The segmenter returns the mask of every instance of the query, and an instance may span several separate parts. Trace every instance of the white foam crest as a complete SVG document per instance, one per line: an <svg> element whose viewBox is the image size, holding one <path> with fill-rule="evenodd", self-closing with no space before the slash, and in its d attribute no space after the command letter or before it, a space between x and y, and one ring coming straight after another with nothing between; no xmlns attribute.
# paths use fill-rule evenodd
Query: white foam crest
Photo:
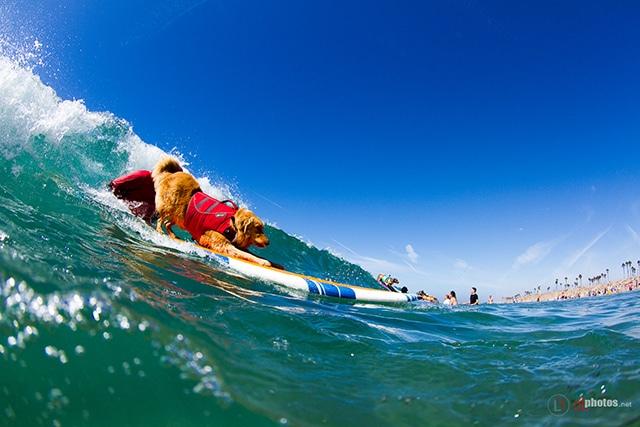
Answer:
<svg viewBox="0 0 640 427"><path fill-rule="evenodd" d="M138 170L152 170L156 162L167 153L155 146L143 142L137 135L131 132L127 138L120 142L118 149L128 153L128 162L126 168L126 172Z"/></svg>
<svg viewBox="0 0 640 427"><path fill-rule="evenodd" d="M69 132L80 133L87 133L109 120L115 120L110 113L97 113L88 111L82 100L68 101L61 100L52 88L43 84L39 77L8 58L0 56L0 123L3 129L10 132L10 137L0 139L1 144L14 143L20 143L24 146L28 144L30 136L43 135L51 142L60 142Z"/></svg>
<svg viewBox="0 0 640 427"><path fill-rule="evenodd" d="M70 101L66 100L62 101L58 99L57 103L49 106L46 102L39 104L41 111L34 111L33 118L36 119L34 124L31 130L31 134L40 134L46 136L48 141L53 142L60 143L64 137L70 133L90 133L92 130L110 120L114 119L110 113L101 113L91 112L86 109L83 100ZM44 98L43 101L49 101Z"/></svg>
<svg viewBox="0 0 640 427"><path fill-rule="evenodd" d="M63 143L68 144L79 143L87 139L64 139L69 135L84 135L91 137L105 124L121 128L122 132L118 137L116 151L127 153L128 159L126 170L151 169L157 160L166 153L159 148L145 143L134 133L131 127L125 120L119 119L109 112L92 112L87 109L83 100L61 100L52 88L43 84L39 77L7 57L0 56L0 126L4 132L0 137L0 152L8 161L20 153L38 151L32 147L34 137L43 136L50 147L55 148ZM81 158L88 147L71 147L65 147L66 152ZM91 163L91 159L84 159L83 163ZM86 168L92 169L90 164Z"/></svg>

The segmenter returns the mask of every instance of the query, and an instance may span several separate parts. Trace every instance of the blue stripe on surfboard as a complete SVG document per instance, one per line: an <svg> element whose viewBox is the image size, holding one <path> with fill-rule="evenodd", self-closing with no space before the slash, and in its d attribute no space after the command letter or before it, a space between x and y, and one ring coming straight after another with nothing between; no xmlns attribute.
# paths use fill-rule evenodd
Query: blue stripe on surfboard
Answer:
<svg viewBox="0 0 640 427"><path fill-rule="evenodd" d="M352 299L356 299L356 295L354 289L334 285L332 284L317 282L309 279L305 279L308 286L309 292L314 293L319 295L323 295L342 298Z"/></svg>

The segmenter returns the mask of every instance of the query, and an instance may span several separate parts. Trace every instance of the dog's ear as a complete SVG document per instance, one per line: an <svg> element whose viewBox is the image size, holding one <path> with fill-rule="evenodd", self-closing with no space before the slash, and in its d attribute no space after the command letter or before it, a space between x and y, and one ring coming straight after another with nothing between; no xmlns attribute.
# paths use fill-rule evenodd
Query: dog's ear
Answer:
<svg viewBox="0 0 640 427"><path fill-rule="evenodd" d="M258 224L254 216L253 215L249 215L248 214L247 219L244 223L244 233L247 234L249 233L249 228L252 228L258 232Z"/></svg>
<svg viewBox="0 0 640 427"><path fill-rule="evenodd" d="M248 234L250 229L254 224L254 218L250 211L246 210L247 209L243 209L239 211L240 227L241 227L244 234Z"/></svg>
<svg viewBox="0 0 640 427"><path fill-rule="evenodd" d="M243 232L246 234L248 234L249 230L249 228L253 226L254 224L254 220L253 218L249 216L244 222L244 227Z"/></svg>
<svg viewBox="0 0 640 427"><path fill-rule="evenodd" d="M242 208L237 211L235 215L231 217L231 224L234 230L237 232L241 231L243 234L247 234L248 231L253 222L253 219L251 215L247 215L247 209Z"/></svg>

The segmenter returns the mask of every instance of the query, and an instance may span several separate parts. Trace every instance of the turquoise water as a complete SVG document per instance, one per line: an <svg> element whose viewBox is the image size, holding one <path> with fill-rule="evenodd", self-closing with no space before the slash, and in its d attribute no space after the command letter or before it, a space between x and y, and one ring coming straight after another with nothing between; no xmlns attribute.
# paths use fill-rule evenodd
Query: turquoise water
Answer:
<svg viewBox="0 0 640 427"><path fill-rule="evenodd" d="M150 168L163 152L137 138L124 119L86 109L81 102L62 101L32 73L0 57L0 307L0 426L262 426L585 425L637 425L640 414L640 318L636 292L604 297L550 303L449 308L423 304L387 306L358 305L287 291L272 284L239 277L184 245L165 238L131 215L105 188L109 180L133 169ZM292 271L374 287L374 279L360 268L272 227L267 228L273 244L261 254L287 266ZM206 186L209 194L237 197L221 182ZM588 401L618 406L575 410Z"/></svg>

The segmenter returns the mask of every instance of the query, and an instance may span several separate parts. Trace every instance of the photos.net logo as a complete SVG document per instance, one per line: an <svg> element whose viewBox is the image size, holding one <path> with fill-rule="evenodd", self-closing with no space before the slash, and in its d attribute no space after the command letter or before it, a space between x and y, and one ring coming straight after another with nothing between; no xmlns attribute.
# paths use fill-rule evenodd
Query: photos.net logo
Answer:
<svg viewBox="0 0 640 427"><path fill-rule="evenodd" d="M549 411L552 415L559 416L566 415L570 410L579 411L586 411L590 408L617 408L621 406L630 406L630 404L625 404L621 405L617 399L610 399L580 398L573 402L573 405L567 397L561 394L556 394L549 399L547 405Z"/></svg>

